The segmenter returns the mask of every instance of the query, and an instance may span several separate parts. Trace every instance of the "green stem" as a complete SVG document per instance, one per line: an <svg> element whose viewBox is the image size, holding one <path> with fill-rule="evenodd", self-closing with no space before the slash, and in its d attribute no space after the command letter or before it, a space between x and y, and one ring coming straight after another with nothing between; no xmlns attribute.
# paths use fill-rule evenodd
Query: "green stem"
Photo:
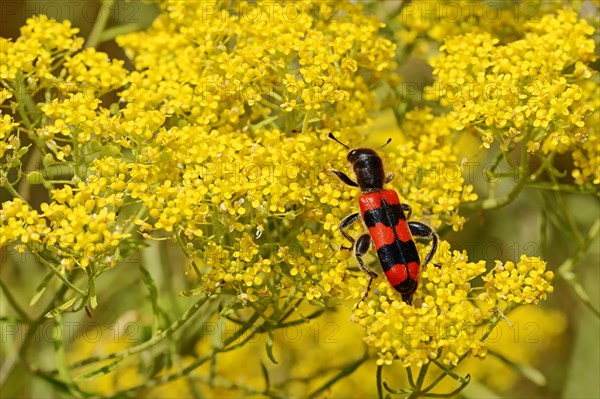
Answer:
<svg viewBox="0 0 600 399"><path fill-rule="evenodd" d="M518 169L519 181L508 194L498 198L494 197L479 201L465 204L460 207L471 210L491 210L500 208L506 206L514 200L530 180L529 176L538 174L548 167L548 164L544 164L535 172L529 175L528 170L530 155L524 145L521 149L520 159ZM496 157L491 173L488 173L488 178L496 177L493 173L502 155L502 153ZM530 136L529 132L524 139L525 143ZM496 181L490 180L490 186L496 183L494 182Z"/></svg>
<svg viewBox="0 0 600 399"><path fill-rule="evenodd" d="M527 186L532 188L536 188L542 190L549 190L559 192L563 192L583 194L591 194L598 195L598 192L594 190L588 190L584 187L580 186L575 186L567 184L552 183L544 182L536 182L534 183L528 183Z"/></svg>
<svg viewBox="0 0 600 399"><path fill-rule="evenodd" d="M278 115L274 115L263 120L252 126L253 130L257 130L262 128L267 125L270 124L274 125L277 129L277 125L273 123L282 116Z"/></svg>
<svg viewBox="0 0 600 399"><path fill-rule="evenodd" d="M146 216L147 212L147 210L143 205L138 211L131 222L124 228L124 233L128 234L132 232L136 227L137 226L135 222L136 220L141 219Z"/></svg>
<svg viewBox="0 0 600 399"><path fill-rule="evenodd" d="M31 101L32 103L31 97L27 93L23 77L21 73L16 76L15 83L15 87L13 91L16 100L17 106L17 110L22 121L26 127L28 133L30 137L34 136L33 133L33 126L31 121L29 117L30 113Z"/></svg>
<svg viewBox="0 0 600 399"><path fill-rule="evenodd" d="M543 209L539 214L539 224L540 246L540 255L542 259L546 259L547 245L547 225L548 219L546 214Z"/></svg>
<svg viewBox="0 0 600 399"><path fill-rule="evenodd" d="M4 187L14 198L18 198L25 202L27 202L14 188L12 184L9 182L7 177L5 178L4 179L4 184L1 186Z"/></svg>
<svg viewBox="0 0 600 399"><path fill-rule="evenodd" d="M310 112L311 111L305 110L305 114L302 127L302 134L306 133L308 129L308 125Z"/></svg>
<svg viewBox="0 0 600 399"><path fill-rule="evenodd" d="M100 34L99 39L99 43L111 40L118 36L127 34L139 31L139 30L143 29L143 25L136 23L129 23L113 27L107 28Z"/></svg>
<svg viewBox="0 0 600 399"><path fill-rule="evenodd" d="M378 365L377 368L376 377L377 385L378 399L383 399L383 393L382 374L383 365Z"/></svg>
<svg viewBox="0 0 600 399"><path fill-rule="evenodd" d="M214 358L215 355L221 352L226 352L234 349L244 344L254 336L257 328L254 323L260 318L260 313L254 313L254 315L249 319L245 325L229 338L224 341L223 345L219 348L214 348L211 353L199 358L185 368L170 374L149 380L142 384L115 393L112 397L125 397L130 394L134 394L138 389L149 388L167 383L183 377L190 374L194 370L208 361ZM227 347L232 343L244 335L249 329L253 329L241 343Z"/></svg>
<svg viewBox="0 0 600 399"><path fill-rule="evenodd" d="M44 316L55 307L57 304L63 302L68 289L67 285L62 285L57 292L54 298L46 307L37 318L30 323L26 328L27 333L19 348L14 349L17 353L13 363L7 364L6 363L2 364L2 369L0 373L0 392L2 392L4 384L10 375L15 365L21 363L30 372L34 374L36 373L36 367L27 358L27 351L34 337L39 337L37 330L40 326L49 320Z"/></svg>
<svg viewBox="0 0 600 399"><path fill-rule="evenodd" d="M100 43L100 39L108 21L114 2L114 0L103 0L96 20L88 38L83 48L91 48L96 47Z"/></svg>
<svg viewBox="0 0 600 399"><path fill-rule="evenodd" d="M422 391L422 387L429 367L431 363L427 363L420 368L419 374L416 381L414 391L408 397L408 399L412 399L417 398L421 395Z"/></svg>
<svg viewBox="0 0 600 399"><path fill-rule="evenodd" d="M600 219L597 219L589 230L587 235L575 255L565 260L558 268L558 276L562 277L573 290L574 292L590 311L600 318L600 311L595 308L582 285L579 283L573 270L575 265L596 239L600 232Z"/></svg>
<svg viewBox="0 0 600 399"><path fill-rule="evenodd" d="M25 173L39 169L35 166L41 161L42 157L41 148L37 147L34 147L25 168L24 173ZM18 192L19 191L24 199L29 203L31 191L31 185L26 177L20 181Z"/></svg>
<svg viewBox="0 0 600 399"><path fill-rule="evenodd" d="M93 363L113 359L121 358L141 352L153 346L168 337L188 322L191 318L204 304L209 298L206 294L197 301L177 320L173 323L165 330L155 335L150 339L140 344L121 351L99 356L92 357L70 364L70 368L78 368Z"/></svg>
<svg viewBox="0 0 600 399"><path fill-rule="evenodd" d="M307 396L311 398L323 396L323 393L338 381L348 376L354 372L361 365L368 359L368 353L366 350L364 354L360 359L351 362L345 366L335 375L320 387Z"/></svg>
<svg viewBox="0 0 600 399"><path fill-rule="evenodd" d="M469 352L467 352L459 357L458 361L456 366L444 367L444 373L440 375L430 384L425 389L421 390L422 393L426 393L437 386L439 382L451 373L454 368L459 364L468 356ZM490 319L490 323L487 330L479 340L480 342L484 342L491 333L495 327L503 318L497 314ZM463 390L464 386L458 387L458 391ZM511 308L507 308L505 311L507 314L510 309ZM435 395L433 394L428 394L427 396Z"/></svg>
<svg viewBox="0 0 600 399"><path fill-rule="evenodd" d="M526 180L522 179L513 188L509 193L502 197L496 198L488 198L482 201L473 202L461 205L462 208L472 210L492 210L500 208L505 206L512 202L518 195L521 192L525 185L525 181Z"/></svg>
<svg viewBox="0 0 600 399"><path fill-rule="evenodd" d="M54 344L55 360L61 381L64 383L69 392L69 394L75 397L83 397L83 394L73 380L71 372L66 362L66 354L64 340L65 335L63 325L62 315L58 314L55 318L54 335Z"/></svg>
<svg viewBox="0 0 600 399"><path fill-rule="evenodd" d="M18 302L12 294L1 278L0 279L0 285L8 302L19 315L21 319L24 323L28 324L32 322L31 318L28 315L21 307Z"/></svg>
<svg viewBox="0 0 600 399"><path fill-rule="evenodd" d="M407 366L406 369L409 385L412 387L410 388L415 388L416 385L415 384L412 372L411 366Z"/></svg>
<svg viewBox="0 0 600 399"><path fill-rule="evenodd" d="M566 202L565 202L563 197L559 192L554 192L555 197L560 206L567 223L577 242L578 246L582 246L585 240L576 224L571 212L569 211L571 208L567 206ZM551 180L556 180L553 176Z"/></svg>
<svg viewBox="0 0 600 399"><path fill-rule="evenodd" d="M439 360L433 359L432 362L446 374L451 377L457 381L462 383L467 382L469 378L468 377L464 378L454 372L443 364L438 361Z"/></svg>
<svg viewBox="0 0 600 399"><path fill-rule="evenodd" d="M49 261L44 258L41 255L37 257L39 261L47 266L53 271L56 276L64 282L67 287L84 297L88 295L85 291L76 286L70 281Z"/></svg>

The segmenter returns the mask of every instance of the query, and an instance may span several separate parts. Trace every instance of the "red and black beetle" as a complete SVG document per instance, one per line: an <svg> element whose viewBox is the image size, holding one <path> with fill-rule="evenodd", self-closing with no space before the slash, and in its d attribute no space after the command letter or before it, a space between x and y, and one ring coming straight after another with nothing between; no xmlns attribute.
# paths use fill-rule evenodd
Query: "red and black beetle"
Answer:
<svg viewBox="0 0 600 399"><path fill-rule="evenodd" d="M432 246L422 265L428 264L432 259L438 246L438 237L430 227L420 222L407 221L411 213L410 205L401 203L396 192L392 190L384 190L383 185L392 181L393 174L385 176L382 160L374 150L365 148L352 149L338 140L331 132L328 136L349 150L347 160L352 164L356 177L356 182L342 172L335 170L329 170L338 176L342 182L350 186L359 187L362 193L359 199L360 213L353 213L342 220L339 227L343 236L351 242L352 247L343 249L354 249L360 268L371 276L365 297L368 293L372 282L379 275L367 267L362 259L373 242L382 267L388 281L401 295L403 300L410 305L418 284L418 279L421 262L412 236L432 240ZM358 220L360 215L369 232L355 239L346 232L349 226ZM388 139L386 145L392 140Z"/></svg>

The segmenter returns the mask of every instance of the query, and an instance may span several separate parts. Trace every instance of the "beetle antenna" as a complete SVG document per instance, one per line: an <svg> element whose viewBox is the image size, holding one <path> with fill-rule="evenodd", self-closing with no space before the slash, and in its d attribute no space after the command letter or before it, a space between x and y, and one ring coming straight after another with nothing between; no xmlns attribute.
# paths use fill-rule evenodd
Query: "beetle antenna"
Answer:
<svg viewBox="0 0 600 399"><path fill-rule="evenodd" d="M386 142L386 143L379 147L377 148L379 149L383 148L387 145L392 141L392 140L391 136Z"/></svg>
<svg viewBox="0 0 600 399"><path fill-rule="evenodd" d="M343 146L348 149L350 149L349 146L348 146L337 139L333 134L333 133L330 132L328 136L331 140L332 139L337 142Z"/></svg>

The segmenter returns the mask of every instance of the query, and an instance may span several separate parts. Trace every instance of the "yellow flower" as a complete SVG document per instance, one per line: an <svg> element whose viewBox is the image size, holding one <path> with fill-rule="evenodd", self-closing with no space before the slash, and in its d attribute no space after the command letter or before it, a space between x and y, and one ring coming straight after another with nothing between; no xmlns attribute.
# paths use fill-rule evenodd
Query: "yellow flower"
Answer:
<svg viewBox="0 0 600 399"><path fill-rule="evenodd" d="M19 126L19 123L14 122L14 119L9 115L0 115L0 158L3 158L6 152L9 151L13 152L19 149L20 145L17 134L14 132L14 128ZM4 164L2 168L4 170Z"/></svg>
<svg viewBox="0 0 600 399"><path fill-rule="evenodd" d="M554 13L563 6L560 2L537 0L525 2L493 2L465 0L416 0L405 5L394 21L399 26L395 31L395 36L399 44L416 56L426 57L435 53L439 44L449 37L469 33L481 33L488 32L506 42L510 41L523 36L526 30L526 23L530 21L536 21L542 16ZM576 7L581 7L581 2L574 2Z"/></svg>
<svg viewBox="0 0 600 399"><path fill-rule="evenodd" d="M440 56L431 60L438 81L426 92L431 99L439 99L442 104L451 106L456 117L453 125L457 130L474 129L480 134L483 148L489 149L494 141L500 141L502 151L511 151L525 138L529 153L534 154L539 150L544 154L573 152L573 158L584 167L573 172L578 185L594 179L582 176L593 176L594 172L586 168L587 163L596 164L598 156L592 149L598 135L597 128L588 126L594 117L593 110L597 104L598 90L597 77L588 67L596 58L593 27L572 10L559 10L556 15L545 15L538 21L525 23L526 34L520 39L499 45L499 39L490 33L469 33L448 38L440 49ZM584 144L589 138L590 144Z"/></svg>
<svg viewBox="0 0 600 399"><path fill-rule="evenodd" d="M64 65L67 72L65 83L68 87L69 82L72 82L79 86L79 90L85 93L90 100L92 96L98 97L107 92L118 88L123 84L126 75L126 71L123 67L124 62L119 60L110 60L107 54L99 52L92 48L89 48L72 56L66 57Z"/></svg>
<svg viewBox="0 0 600 399"><path fill-rule="evenodd" d="M361 303L354 312L353 320L365 328L366 336L364 341L377 349L379 357L378 364L391 364L396 358L406 367L413 365L420 367L433 359L438 358L446 364L456 365L461 356L466 355L481 357L485 355L484 345L474 333L477 325L484 321L484 314L471 299L473 298L471 281L482 275L486 271L484 262L469 262L465 252L450 251L449 243L441 241L438 254L441 267L430 264L422 269L420 287L416 294L415 306L407 305L384 278L376 285L376 294L371 294L365 303ZM355 299L363 295L358 288L354 293Z"/></svg>
<svg viewBox="0 0 600 399"><path fill-rule="evenodd" d="M356 5L345 2L339 3L339 15L345 15L333 24L318 21L332 11L317 14L317 21L313 21L314 7L326 7L318 2L303 1L294 4L299 18L287 18L288 5L264 1L250 4L241 1L240 7L256 10L256 17L218 12L220 4L211 2L195 7L184 7L176 1L162 2L165 12L154 23L150 30L117 38L118 42L134 60L138 72L130 75L131 87L124 92L124 97L133 98L144 107L149 106L182 117L191 111L197 124L213 123L224 116L227 131L259 121L274 110L282 108L291 113L291 118L302 118L300 113L308 111L328 120L331 126L364 124L370 111L377 106L368 87L360 77L361 71L373 71L378 77L394 68L394 44L378 34L380 23L374 18L365 16ZM226 52L230 35L235 35L235 46ZM285 114L275 114L273 120L283 120ZM230 118L233 109L245 110ZM293 60L300 67L289 67ZM204 23L196 23L199 17Z"/></svg>
<svg viewBox="0 0 600 399"><path fill-rule="evenodd" d="M546 270L546 262L541 261L540 258L522 255L519 262L515 265L514 263L509 261L504 263L497 261L494 269L487 275L483 277L485 284L486 293L480 295L480 299L485 300L489 303L505 308L507 304L518 304L522 303L531 304L536 304L541 300L545 299L547 293L553 292L553 288L550 284L554 276L553 272Z"/></svg>
<svg viewBox="0 0 600 399"><path fill-rule="evenodd" d="M206 295L212 308L237 325L252 313L262 324L255 329L305 323L340 299L360 300L368 283L349 252L339 250L350 243L339 231L340 220L357 209L358 188L347 188L326 170L333 168L351 173L344 160L348 151L326 137L331 132L351 146L362 146L374 112L380 107L378 86L396 83L396 45L382 34L383 24L352 1L336 3L335 15L326 3L315 1L292 2L298 18L288 17L290 3L239 2L239 6L254 10L256 18L227 8L226 1L188 3L172 0L161 2L163 12L149 29L116 38L134 64L135 71L127 72L121 62L91 48L79 52L82 42L70 25L44 19L28 21L20 39L0 43L7 62L0 70L3 87L2 98L16 97L16 118L3 116L0 125L0 155L17 158L10 168L20 167L19 135L26 135L43 163L27 176L42 176L50 198L36 210L15 191L18 182L6 181L3 167L2 184L16 197L1 204L0 245L14 244L21 251L29 250L61 272L82 268L93 278L116 265L123 253L147 240L171 240L188 260L191 289L185 295ZM568 151L587 140L594 87L583 83L595 76L591 65L594 50L590 27L565 11L556 19L522 26L523 38L502 42L493 34L480 31L448 39L435 66L443 104L453 106L456 112L439 116L430 108L414 108L401 113L402 120L391 144L380 150L387 171L397 175L387 186L413 207L412 217L440 229L447 226L459 232L466 221L459 208L478 198L468 182L455 131L469 129L479 133L488 148L498 139L506 150L529 134L530 151L545 153ZM478 327L493 325L500 316L487 311L490 305L507 312L518 303L537 303L552 291L551 274L539 258L522 258L517 265L499 262L487 275L484 261L471 260L442 239L434 264L423 265L414 307L404 303L383 276L374 282L375 290L358 306L346 328L363 327L365 342L381 366L398 360L406 367L421 367L435 359L454 367L467 356L484 357L487 345L474 334ZM575 177L583 183L596 180L597 151L584 145L577 154ZM42 82L61 84L59 91L48 90L37 105L25 90ZM503 90L530 80L539 83L512 97ZM429 36L439 39L448 32L424 22ZM581 47L558 41L556 32L578 39ZM217 356L236 347L215 347L211 367L217 369ZM90 287L76 286L82 298L94 298ZM161 369L164 374L183 370L175 366ZM112 105L104 94L112 91L117 100ZM417 244L421 256L432 244ZM356 224L349 234L358 235L363 226ZM418 40L411 30L403 36ZM580 136L567 134L576 127Z"/></svg>

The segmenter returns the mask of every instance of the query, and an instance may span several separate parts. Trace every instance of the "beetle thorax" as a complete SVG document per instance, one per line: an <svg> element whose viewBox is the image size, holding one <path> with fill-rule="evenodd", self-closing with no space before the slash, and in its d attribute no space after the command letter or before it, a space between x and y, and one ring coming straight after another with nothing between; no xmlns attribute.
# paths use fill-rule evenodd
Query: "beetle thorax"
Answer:
<svg viewBox="0 0 600 399"><path fill-rule="evenodd" d="M383 162L376 152L370 149L358 149L350 151L348 155L348 160L352 163L358 184L362 192L370 192L382 190L385 178L385 175L383 167Z"/></svg>

